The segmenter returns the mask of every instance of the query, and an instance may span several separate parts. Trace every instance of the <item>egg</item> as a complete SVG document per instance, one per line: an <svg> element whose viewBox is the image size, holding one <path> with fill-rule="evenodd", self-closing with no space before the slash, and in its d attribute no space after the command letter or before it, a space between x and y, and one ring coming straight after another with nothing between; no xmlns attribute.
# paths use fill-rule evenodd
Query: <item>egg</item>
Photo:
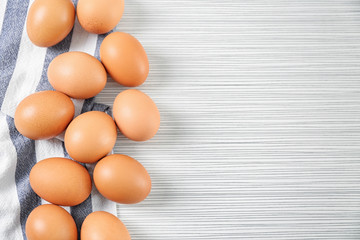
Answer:
<svg viewBox="0 0 360 240"><path fill-rule="evenodd" d="M65 147L70 156L75 160L84 163L94 163L106 155L111 151L115 144L117 136L117 131L115 122L110 116L103 112L97 111L91 111L82 114L75 118L69 125L65 133L64 144L65 142Z"/></svg>
<svg viewBox="0 0 360 240"><path fill-rule="evenodd" d="M102 239L111 240L132 240L126 227L122 222L122 221L115 216L109 213L102 211L97 211L88 215L85 219L82 225L81 230L81 240L98 240Z"/></svg>
<svg viewBox="0 0 360 240"><path fill-rule="evenodd" d="M90 98L96 95L105 87L107 79L107 74L102 64L95 57L83 52L66 52L54 58L49 65L47 73L49 82L53 86L55 90L62 92L73 98L82 99Z"/></svg>
<svg viewBox="0 0 360 240"><path fill-rule="evenodd" d="M42 91L30 95L22 100L17 107L15 112L14 119L15 125L18 131L23 135L31 139L37 140L42 139L49 139L58 135L65 130L74 115L75 110L74 105L70 98L61 92L53 91Z"/></svg>
<svg viewBox="0 0 360 240"><path fill-rule="evenodd" d="M124 86L133 87L141 85L146 79L148 75L149 71L149 64L148 60L147 55L143 47L139 41L128 33L120 32L114 32L105 37L100 47L100 56L101 60L110 76L118 83Z"/></svg>
<svg viewBox="0 0 360 240"><path fill-rule="evenodd" d="M151 139L157 132L159 128L160 124L160 114L158 109L156 105L149 96L142 92L138 90L133 89L129 89L122 92L118 94L114 101L113 108L113 114L117 125L122 133L128 138L135 141L145 141Z"/></svg>
<svg viewBox="0 0 360 240"><path fill-rule="evenodd" d="M96 165L93 173L94 183L99 192L105 197L116 202L126 204L134 204L142 201L147 197L151 190L151 180L148 173L141 163L134 159L128 156L119 154L112 154L100 160Z"/></svg>
<svg viewBox="0 0 360 240"><path fill-rule="evenodd" d="M30 180L30 184L35 193L45 200L54 204L65 206L74 206L79 204L86 200L91 193L92 185L90 176L86 168L70 159L64 158L49 158L38 162L33 167L30 172L29 178Z"/></svg>
<svg viewBox="0 0 360 240"><path fill-rule="evenodd" d="M77 240L77 230L75 222L71 215L67 211L60 207L55 205L49 204L45 204L37 207L30 213L28 217L26 222L25 229L26 236L28 240L47 240L52 239L73 240Z"/></svg>
<svg viewBox="0 0 360 240"><path fill-rule="evenodd" d="M97 34L103 34L108 32L114 28L117 25L121 18L124 10L124 0L79 0L77 6L77 16L80 24L86 31Z"/></svg>
<svg viewBox="0 0 360 240"><path fill-rule="evenodd" d="M35 0L31 6L28 13L26 24L26 28L29 39L36 45L42 47L49 47L54 45L58 43L64 39L70 32L73 27L75 20L75 9L73 4L71 0Z"/></svg>

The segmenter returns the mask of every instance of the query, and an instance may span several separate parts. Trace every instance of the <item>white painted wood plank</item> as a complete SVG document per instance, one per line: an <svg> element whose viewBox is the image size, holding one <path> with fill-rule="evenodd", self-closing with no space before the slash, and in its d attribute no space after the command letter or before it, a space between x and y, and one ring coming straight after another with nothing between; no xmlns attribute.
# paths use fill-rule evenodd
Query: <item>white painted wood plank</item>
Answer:
<svg viewBox="0 0 360 240"><path fill-rule="evenodd" d="M139 160L148 169L153 181L153 189L148 199L138 205L118 205L119 216L128 227L134 240L151 239L278 239L360 239L360 18L360 3L353 0L307 0L301 1L281 0L277 1L253 0L127 0L124 15L117 29L131 33L141 41L148 53L151 71L148 79L141 89L154 99L160 109L162 122L158 135L150 142L136 143L120 137L114 152L127 154ZM117 93L125 89L111 80L97 99L101 102L111 104Z"/></svg>

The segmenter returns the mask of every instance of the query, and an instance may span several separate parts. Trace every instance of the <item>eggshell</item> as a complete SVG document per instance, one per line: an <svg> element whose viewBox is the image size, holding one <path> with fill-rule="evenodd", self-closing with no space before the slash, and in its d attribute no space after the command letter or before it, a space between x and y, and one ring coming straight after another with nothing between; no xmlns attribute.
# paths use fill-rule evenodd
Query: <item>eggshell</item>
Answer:
<svg viewBox="0 0 360 240"><path fill-rule="evenodd" d="M149 96L142 92L138 90L133 89L129 89L122 92L116 97L113 106L113 114L117 125L122 133L128 138L135 141L145 141L153 137L157 132L159 128L160 124L160 114L156 105Z"/></svg>
<svg viewBox="0 0 360 240"><path fill-rule="evenodd" d="M74 160L85 163L94 163L109 153L115 145L117 134L116 124L110 116L103 112L97 111L90 111L82 114L75 118L69 125L65 133L65 138L64 140L66 149L69 154Z"/></svg>
<svg viewBox="0 0 360 240"><path fill-rule="evenodd" d="M73 98L84 99L93 97L96 95L106 86L107 76L104 66L95 57L83 52L66 52L53 59L48 68L48 72L47 73L50 84L58 91L62 92Z"/></svg>
<svg viewBox="0 0 360 240"><path fill-rule="evenodd" d="M73 3L69 0L35 0L31 6L28 13L26 25L29 38L35 45L42 47L49 47L54 45L58 43L64 39L70 32L73 27L75 19L75 9Z"/></svg>
<svg viewBox="0 0 360 240"><path fill-rule="evenodd" d="M105 197L116 202L126 204L134 204L142 201L147 197L151 190L151 180L148 173L141 163L129 156L117 154L112 154L100 160L95 167L93 173L94 183L99 192Z"/></svg>
<svg viewBox="0 0 360 240"><path fill-rule="evenodd" d="M103 34L108 32L114 28L117 25L121 18L124 10L124 0L79 0L77 6L77 16L80 24L86 31L97 34Z"/></svg>
<svg viewBox="0 0 360 240"><path fill-rule="evenodd" d="M77 240L77 230L76 225L74 220L68 212L62 208L58 206L50 204L45 204L37 207L31 212L27 219L25 229L26 235L28 240L48 240L52 239L73 240Z"/></svg>
<svg viewBox="0 0 360 240"><path fill-rule="evenodd" d="M15 125L18 131L23 135L31 139L37 140L40 139L49 139L56 136L65 130L74 115L75 108L73 103L70 98L61 92L53 91L42 91L30 95L21 101L17 107L14 117Z"/></svg>
<svg viewBox="0 0 360 240"><path fill-rule="evenodd" d="M86 200L91 193L92 185L90 176L86 168L70 159L64 158L48 158L36 163L30 171L30 184L36 194L37 194L42 198L51 203L64 206L74 206L79 204Z"/></svg>
<svg viewBox="0 0 360 240"><path fill-rule="evenodd" d="M85 219L82 225L81 230L81 240L98 240L102 239L111 240L131 240L129 233L125 225L115 216L109 213L102 211L97 211L88 215Z"/></svg>
<svg viewBox="0 0 360 240"><path fill-rule="evenodd" d="M145 51L143 47L139 41L135 38L129 34L122 32L114 32L105 37L100 47L100 56L101 60L110 76L117 82L125 86L132 87L138 86L142 84L146 79L148 75L149 71L149 64L147 56Z"/></svg>

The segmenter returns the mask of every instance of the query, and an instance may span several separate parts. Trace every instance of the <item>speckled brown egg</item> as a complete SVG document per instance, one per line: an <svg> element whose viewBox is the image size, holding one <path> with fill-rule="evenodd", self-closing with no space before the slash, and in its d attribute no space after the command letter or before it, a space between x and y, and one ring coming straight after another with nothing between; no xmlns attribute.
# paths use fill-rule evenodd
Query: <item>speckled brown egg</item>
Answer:
<svg viewBox="0 0 360 240"><path fill-rule="evenodd" d="M34 165L30 172L29 178L30 180L30 184L35 193L45 200L54 204L65 206L74 206L79 204L86 200L91 193L92 185L90 176L86 168L72 160L65 158L49 158L40 161Z"/></svg>
<svg viewBox="0 0 360 240"><path fill-rule="evenodd" d="M149 71L149 64L146 52L140 42L136 38L131 35L127 33L121 32L114 32L105 37L100 47L100 56L101 60L110 76L117 82L122 85L130 87L140 86L146 79L148 75Z"/></svg>
<svg viewBox="0 0 360 240"><path fill-rule="evenodd" d="M97 111L91 111L82 114L75 118L69 125L65 133L65 138L64 140L66 149L70 156L75 160L84 163L94 163L106 155L111 151L115 144L117 136L117 131L115 122L110 116L103 112Z"/></svg>
<svg viewBox="0 0 360 240"><path fill-rule="evenodd" d="M126 204L134 204L142 201L147 197L151 190L151 180L148 173L141 163L134 159L128 156L119 154L112 154L100 160L95 167L93 175L95 185L99 192L105 197L116 202Z"/></svg>
<svg viewBox="0 0 360 240"><path fill-rule="evenodd" d="M67 52L57 56L49 65L47 73L49 82L56 90L64 93L73 98L84 99L93 97L96 95L106 86L107 76L104 66L95 57L83 52L74 52Z"/></svg>
<svg viewBox="0 0 360 240"><path fill-rule="evenodd" d="M58 43L64 39L70 32L73 27L75 19L75 9L73 4L71 0L35 0L31 6L28 13L26 25L27 33L31 41L36 45L42 47L49 47L54 45Z"/></svg>
<svg viewBox="0 0 360 240"><path fill-rule="evenodd" d="M21 101L17 107L14 117L15 125L18 131L23 135L31 139L37 140L42 139L49 139L58 135L65 130L74 115L75 110L74 105L70 98L61 92L53 91L42 91L30 95Z"/></svg>
<svg viewBox="0 0 360 240"><path fill-rule="evenodd" d="M122 222L122 221L115 216L109 213L102 211L97 211L88 215L85 219L82 225L81 230L81 240L98 240L102 239L111 240L131 240L130 235L126 227Z"/></svg>
<svg viewBox="0 0 360 240"><path fill-rule="evenodd" d="M103 34L108 32L113 29L117 25L121 18L124 10L124 0L79 0L77 6L77 14L80 25L87 31L92 33L99 34Z"/></svg>
<svg viewBox="0 0 360 240"><path fill-rule="evenodd" d="M28 240L48 240L53 239L60 240L77 240L77 230L75 222L71 215L67 211L60 207L55 205L49 204L45 204L37 207L31 212L27 219L25 227L26 236Z"/></svg>
<svg viewBox="0 0 360 240"><path fill-rule="evenodd" d="M128 138L135 141L145 141L151 139L157 132L159 128L160 124L160 114L156 105L149 96L142 92L138 90L133 89L129 89L119 93L114 102L113 107L113 114L117 125L122 133Z"/></svg>

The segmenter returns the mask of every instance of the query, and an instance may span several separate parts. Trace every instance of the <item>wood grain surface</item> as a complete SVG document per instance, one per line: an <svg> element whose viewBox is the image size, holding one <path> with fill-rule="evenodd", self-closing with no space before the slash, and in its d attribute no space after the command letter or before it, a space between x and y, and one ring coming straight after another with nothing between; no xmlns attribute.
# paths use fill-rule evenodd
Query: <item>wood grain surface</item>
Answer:
<svg viewBox="0 0 360 240"><path fill-rule="evenodd" d="M161 111L162 125L156 137L148 142L138 143L120 137L114 152L131 155L146 167L152 178L153 188L148 200L136 205L118 205L118 215L127 226L134 240L235 239L360 239L360 1L356 0L126 0L125 13L116 30L131 33L141 41L148 54L151 71L146 83L138 88L153 98ZM125 89L111 80L96 100L110 105L117 94Z"/></svg>

